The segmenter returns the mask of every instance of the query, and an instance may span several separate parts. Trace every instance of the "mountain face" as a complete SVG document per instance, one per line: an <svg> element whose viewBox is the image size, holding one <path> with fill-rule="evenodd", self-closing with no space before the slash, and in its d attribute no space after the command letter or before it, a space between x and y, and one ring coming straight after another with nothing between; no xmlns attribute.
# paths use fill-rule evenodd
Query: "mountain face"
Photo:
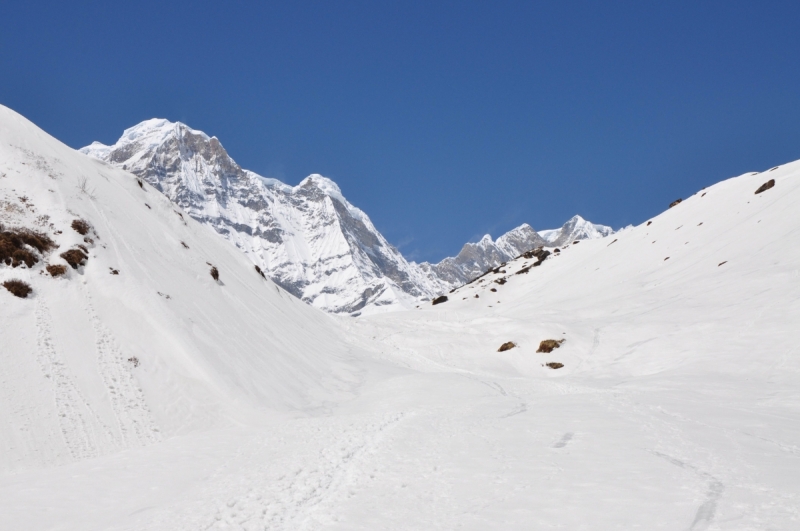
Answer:
<svg viewBox="0 0 800 531"><path fill-rule="evenodd" d="M112 147L95 142L79 151L130 172L161 192L194 219L212 228L239 248L275 282L294 295L327 312L353 314L411 306L415 300L425 300L463 284L488 269L541 245L562 245L562 241L600 237L612 233L611 228L592 224L576 216L560 229L538 233L526 223L493 241L487 234L480 242L465 244L458 256L447 258L437 264L408 262L378 231L365 213L348 202L334 182L320 175L311 175L294 187L241 168L228 154L216 137L164 119L150 119L127 130Z"/></svg>
<svg viewBox="0 0 800 531"><path fill-rule="evenodd" d="M448 257L436 264L423 263L419 266L432 278L442 280L451 286L457 287L484 273L487 269L495 267L516 257L529 250L549 244L529 225L523 224L493 241L490 235L485 235L478 243L466 243L456 257Z"/></svg>
<svg viewBox="0 0 800 531"><path fill-rule="evenodd" d="M127 130L113 147L95 143L81 150L86 154L131 172L164 194L193 218L211 227L241 249L277 283L289 292L323 310L336 313L355 313L369 306L374 308L431 296L445 288L441 283L410 264L375 228L366 214L348 202L334 182L320 175L311 175L294 187L243 169L230 157L217 139L178 123L153 118Z"/></svg>

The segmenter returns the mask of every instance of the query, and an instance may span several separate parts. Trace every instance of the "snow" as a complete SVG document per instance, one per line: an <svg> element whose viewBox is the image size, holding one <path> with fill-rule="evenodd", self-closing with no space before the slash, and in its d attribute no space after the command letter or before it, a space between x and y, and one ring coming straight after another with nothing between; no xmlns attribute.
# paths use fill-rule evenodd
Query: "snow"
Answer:
<svg viewBox="0 0 800 531"><path fill-rule="evenodd" d="M87 265L62 280L40 274L42 262L30 270L0 266L0 279L24 278L35 288L32 298L18 300L0 288L0 529L148 529L797 529L800 503L800 326L800 161L730 179L702 191L640 225L606 237L567 245L535 267L523 257L449 295L447 303L357 318L329 316L287 294L255 273L251 261L208 228L188 217L150 186L140 190L134 176L70 150L13 112L0 107L0 224L34 226L49 232L62 247L48 261L81 239L68 225L77 216L90 221L98 234ZM540 340L567 339L549 355L536 352ZM753 191L772 177L776 187L756 196ZM211 279L206 261L220 268L220 284ZM79 176L86 177L91 196L78 190ZM502 353L496 351L507 340L518 346ZM125 361L132 354L142 361L138 368ZM543 366L548 361L565 364L556 371Z"/></svg>
<svg viewBox="0 0 800 531"><path fill-rule="evenodd" d="M113 146L96 143L79 150L85 154L131 172L160 191L197 221L211 227L241 250L273 280L296 296L327 312L346 313L355 316L411 308L464 283L506 261L547 242L525 223L494 240L487 234L479 243L467 243L457 257L447 257L437 264L408 262L378 231L364 212L348 202L335 181L314 173L294 187L240 168L215 138L177 122L152 118L126 130ZM548 232L555 241L601 237L612 232L610 228L591 224L576 215L560 229Z"/></svg>
<svg viewBox="0 0 800 531"><path fill-rule="evenodd" d="M559 229L551 229L539 231L540 236L547 241L548 245L554 247L564 245L576 240L603 238L615 233L611 227L592 223L586 220L579 215L575 215L569 220Z"/></svg>
<svg viewBox="0 0 800 531"><path fill-rule="evenodd" d="M322 175L312 174L294 187L240 168L216 139L182 124L154 118L128 129L112 147L96 143L81 149L83 153L133 173L160 191L197 221L211 227L241 250L273 280L294 295L325 311L355 315L385 311L388 307L411 307L416 299L430 297L451 286L427 275L411 264L377 231L366 214L347 201L336 183Z"/></svg>

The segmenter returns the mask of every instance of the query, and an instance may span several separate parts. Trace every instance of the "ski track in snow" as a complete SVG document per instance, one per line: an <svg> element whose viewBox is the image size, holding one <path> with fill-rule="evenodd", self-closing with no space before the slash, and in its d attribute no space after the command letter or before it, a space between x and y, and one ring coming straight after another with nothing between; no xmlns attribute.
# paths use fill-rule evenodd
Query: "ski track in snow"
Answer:
<svg viewBox="0 0 800 531"><path fill-rule="evenodd" d="M132 365L126 358L112 334L103 324L95 310L88 290L84 290L85 307L95 333L98 369L107 391L122 440L123 447L141 446L160 441L161 436L155 424L143 393L131 371Z"/></svg>
<svg viewBox="0 0 800 531"><path fill-rule="evenodd" d="M201 504L195 499L156 516L143 523L126 529L216 530L227 529L244 531L265 530L296 530L319 529L336 524L337 501L349 498L375 481L375 476L365 464L367 459L378 451L385 436L404 419L405 414L401 412L371 419L353 418L347 422L334 418L299 419L294 423L301 436L289 438L288 432L281 436L279 443L292 445L266 464L253 467L251 463L265 463L259 455L266 448L274 449L275 441L259 436L238 452L238 460L248 463L246 471L233 472L225 465L205 481L207 486L199 496Z"/></svg>
<svg viewBox="0 0 800 531"><path fill-rule="evenodd" d="M45 377L51 382L60 429L64 442L71 456L76 460L98 456L98 444L84 416L87 412L93 419L102 425L101 421L93 412L88 402L79 391L64 361L55 349L49 310L42 298L38 297L36 301L35 310L37 337L37 360Z"/></svg>

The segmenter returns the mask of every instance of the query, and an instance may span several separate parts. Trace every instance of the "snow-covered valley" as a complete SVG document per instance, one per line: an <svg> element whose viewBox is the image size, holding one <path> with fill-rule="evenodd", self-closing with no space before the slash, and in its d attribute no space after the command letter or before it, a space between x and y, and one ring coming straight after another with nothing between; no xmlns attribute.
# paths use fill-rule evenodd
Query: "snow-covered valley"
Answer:
<svg viewBox="0 0 800 531"><path fill-rule="evenodd" d="M355 318L322 313L260 275L248 257L134 174L71 150L11 110L0 106L0 223L5 231L28 229L47 235L58 247L43 251L19 247L39 260L29 266L0 264L0 283L19 278L33 289L25 299L0 290L0 529L187 529L796 529L800 516L800 161L726 180L697 193L638 226L601 238L571 242L543 231L549 253L526 254L449 293L445 302ZM60 255L83 245L87 259L74 270ZM65 265L66 276L52 277L45 265ZM85 235L72 226L81 219L91 227ZM774 187L753 193L771 179Z"/></svg>

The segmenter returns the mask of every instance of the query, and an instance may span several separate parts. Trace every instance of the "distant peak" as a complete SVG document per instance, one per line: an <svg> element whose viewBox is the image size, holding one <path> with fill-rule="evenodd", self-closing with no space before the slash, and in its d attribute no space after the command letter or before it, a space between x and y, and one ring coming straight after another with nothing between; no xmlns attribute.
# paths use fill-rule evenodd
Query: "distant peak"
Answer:
<svg viewBox="0 0 800 531"><path fill-rule="evenodd" d="M322 191L328 195L338 196L342 196L341 190L337 184L330 179L319 174L312 174L305 178L298 184L297 188L305 188L314 187Z"/></svg>
<svg viewBox="0 0 800 531"><path fill-rule="evenodd" d="M161 143L171 136L179 131L183 130L195 135L203 137L206 141L213 139L203 132L192 128L181 122L173 122L167 119L161 118L152 118L141 122L132 127L125 130L117 143L117 145L143 141L146 139L148 144L152 145Z"/></svg>

